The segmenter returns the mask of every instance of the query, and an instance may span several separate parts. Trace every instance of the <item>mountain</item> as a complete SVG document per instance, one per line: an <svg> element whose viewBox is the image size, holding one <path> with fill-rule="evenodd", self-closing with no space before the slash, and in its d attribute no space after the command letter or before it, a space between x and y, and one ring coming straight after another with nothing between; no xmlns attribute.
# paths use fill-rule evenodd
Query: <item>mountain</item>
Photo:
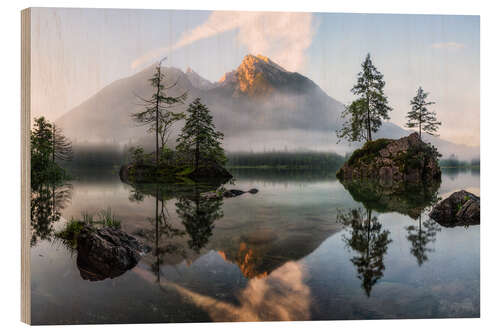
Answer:
<svg viewBox="0 0 500 333"><path fill-rule="evenodd" d="M210 81L202 77L191 68L189 66L186 70L185 74L187 78L190 82L192 86L198 89L203 90L209 90L215 87L216 85Z"/></svg>
<svg viewBox="0 0 500 333"><path fill-rule="evenodd" d="M338 145L335 132L342 124L341 113L344 108L343 104L329 96L310 79L296 72L288 71L265 56L246 55L237 69L223 75L219 82L210 82L189 67L185 72L175 67L162 67L168 85L176 84L168 93L173 96L188 92L188 103L198 96L209 107L213 114L216 127L225 134L224 145L227 150L256 150L285 149L334 150L340 153L349 151L358 146ZM148 81L157 65L153 65L134 75L115 81L80 105L69 111L56 121L70 138L80 141L111 141L122 143L139 140L145 137L149 140L153 137L132 121L130 115L142 109L140 97L149 98L154 92ZM463 158L479 157L479 149L454 144L438 138L425 138L439 147L445 157L453 153ZM387 121L376 136L395 138L408 135L409 132ZM177 111L184 110L187 105L177 106ZM177 132L182 124L178 124Z"/></svg>

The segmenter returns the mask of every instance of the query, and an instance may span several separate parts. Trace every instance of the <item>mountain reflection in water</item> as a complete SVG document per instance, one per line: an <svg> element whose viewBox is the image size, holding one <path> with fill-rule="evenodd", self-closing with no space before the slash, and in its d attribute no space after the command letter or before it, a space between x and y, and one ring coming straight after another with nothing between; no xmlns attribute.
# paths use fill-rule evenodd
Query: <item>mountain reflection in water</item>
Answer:
<svg viewBox="0 0 500 333"><path fill-rule="evenodd" d="M479 188L479 174L464 172L449 176L444 172L443 181L437 189L424 192L423 200L411 192L409 197L381 196L363 198L364 188L345 187L330 173L316 174L268 171L234 170L235 184L200 184L187 186L154 184L137 186L121 183L116 175L101 176L80 170L70 185L51 192L34 193L32 225L34 240L31 248L33 323L114 323L343 319L465 317L477 317L479 313L479 227L441 228L426 216L434 199L459 188ZM59 230L62 222L78 216L83 211L96 212L109 206L121 221L121 229L151 247L152 251L144 255L136 267L115 278L94 282L81 279L74 254L53 240L54 231ZM246 190L258 187L258 194L223 199L210 194L222 187Z"/></svg>

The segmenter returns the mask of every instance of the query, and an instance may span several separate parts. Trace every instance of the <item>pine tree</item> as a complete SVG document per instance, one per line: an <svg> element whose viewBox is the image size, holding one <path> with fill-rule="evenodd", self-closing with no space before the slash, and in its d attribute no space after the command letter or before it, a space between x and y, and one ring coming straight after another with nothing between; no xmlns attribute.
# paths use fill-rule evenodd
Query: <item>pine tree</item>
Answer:
<svg viewBox="0 0 500 333"><path fill-rule="evenodd" d="M53 125L42 116L34 119L34 125L31 134L30 142L31 154L31 182L32 188L35 188L43 183L51 182L54 183L64 180L65 176L65 171L55 163L56 154L54 149L55 147L54 133Z"/></svg>
<svg viewBox="0 0 500 333"><path fill-rule="evenodd" d="M367 141L372 141L372 134L378 131L382 123L382 119L388 120L390 118L388 114L392 109L388 104L388 100L384 93L385 82L382 75L373 64L370 55L369 53L362 64L362 70L358 74L357 84L351 90L352 93L360 97L347 106L342 114L342 118L349 118L337 133L339 141L344 138L351 142L364 140Z"/></svg>
<svg viewBox="0 0 500 333"><path fill-rule="evenodd" d="M54 122L52 125L52 162L56 163L56 159L66 161L70 161L73 157L73 153L72 144L70 140L64 135L61 128L57 127Z"/></svg>
<svg viewBox="0 0 500 333"><path fill-rule="evenodd" d="M164 57L156 67L153 77L149 80L151 85L154 89L154 93L150 99L144 99L139 97L142 101L145 108L144 111L132 114L132 118L139 124L149 126L147 131L155 133L156 139L155 159L157 167L159 164L160 151L162 151L167 143L168 137L174 123L183 117L182 113L174 113L171 109L175 104L182 103L186 98L188 94L184 93L176 97L167 96L167 91L176 85L176 82L166 88L164 84L166 77L161 71L161 65Z"/></svg>
<svg viewBox="0 0 500 333"><path fill-rule="evenodd" d="M187 110L186 122L179 137L177 139L178 144L176 149L180 152L186 153L193 158L195 170L197 170L202 159L206 159L224 164L226 159L221 143L223 137L223 133L216 131L210 111L205 105L200 102L200 98L196 98L189 106Z"/></svg>
<svg viewBox="0 0 500 333"><path fill-rule="evenodd" d="M412 128L419 127L419 136L421 140L422 131L423 131L431 135L436 135L437 130L441 123L437 121L436 114L434 111L429 111L427 107L428 106L436 103L434 102L426 101L429 93L424 92L420 86L417 91L417 95L410 101L411 109L407 115L408 120L407 124L406 124L408 128Z"/></svg>

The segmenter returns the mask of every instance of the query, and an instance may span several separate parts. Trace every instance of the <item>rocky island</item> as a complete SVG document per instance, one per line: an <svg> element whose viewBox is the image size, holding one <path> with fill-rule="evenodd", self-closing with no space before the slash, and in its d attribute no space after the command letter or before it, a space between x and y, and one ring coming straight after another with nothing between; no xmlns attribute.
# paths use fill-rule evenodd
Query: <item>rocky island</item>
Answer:
<svg viewBox="0 0 500 333"><path fill-rule="evenodd" d="M212 182L225 183L233 177L223 165L215 161L207 159L200 161L197 168L192 167L192 162L188 159L184 158L177 156L162 160L157 167L152 161L145 159L139 159L125 165L120 168L120 179L125 182L130 183L151 183L158 182L162 183L203 182Z"/></svg>
<svg viewBox="0 0 500 333"><path fill-rule="evenodd" d="M368 142L361 148L355 151L348 160L337 173L337 177L344 183L356 182L361 180L366 181L368 180L375 181L389 193L395 193L408 190L408 186L416 186L439 183L441 179L441 171L438 162L438 157L440 156L435 147L422 141L416 132L410 135L396 140L390 139L380 139Z"/></svg>

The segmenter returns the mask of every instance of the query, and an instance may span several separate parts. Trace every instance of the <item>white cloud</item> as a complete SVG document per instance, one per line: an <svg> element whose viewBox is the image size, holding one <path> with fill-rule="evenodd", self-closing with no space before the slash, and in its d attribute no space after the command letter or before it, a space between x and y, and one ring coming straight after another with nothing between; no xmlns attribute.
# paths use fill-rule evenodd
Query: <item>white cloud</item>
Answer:
<svg viewBox="0 0 500 333"><path fill-rule="evenodd" d="M441 49L460 49L465 47L465 45L461 43L455 42L441 42L439 43L434 43L430 46L432 46L432 48Z"/></svg>
<svg viewBox="0 0 500 333"><path fill-rule="evenodd" d="M240 44L246 46L250 53L266 55L288 70L294 71L300 69L305 59L305 52L312 42L314 31L312 14L308 13L249 12L214 11L205 22L193 29L184 33L181 37L173 46L156 49L135 60L132 64L133 69L156 58L200 40L208 38L231 30L238 29L237 39Z"/></svg>

